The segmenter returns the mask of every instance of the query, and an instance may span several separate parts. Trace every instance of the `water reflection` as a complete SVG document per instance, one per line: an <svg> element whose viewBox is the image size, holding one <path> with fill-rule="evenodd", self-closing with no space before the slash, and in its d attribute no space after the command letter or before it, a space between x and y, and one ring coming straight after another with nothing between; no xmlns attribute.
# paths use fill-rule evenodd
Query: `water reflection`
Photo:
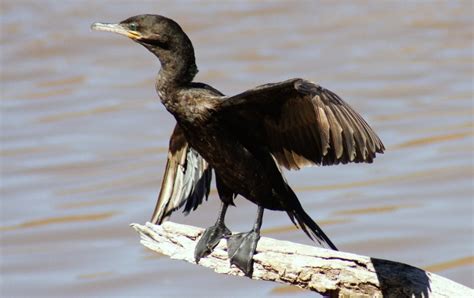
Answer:
<svg viewBox="0 0 474 298"><path fill-rule="evenodd" d="M431 272L437 272L444 271L450 269L461 267L469 265L474 265L474 256L467 256L469 257L459 258L440 263L430 265L425 267L424 269Z"/></svg>
<svg viewBox="0 0 474 298"><path fill-rule="evenodd" d="M31 228L48 225L85 221L94 221L106 219L116 214L115 212L105 212L107 213L91 214L77 215L73 215L58 217L53 217L47 218L28 221L20 223L16 225L6 226L0 226L0 231L5 231L18 229L23 228Z"/></svg>

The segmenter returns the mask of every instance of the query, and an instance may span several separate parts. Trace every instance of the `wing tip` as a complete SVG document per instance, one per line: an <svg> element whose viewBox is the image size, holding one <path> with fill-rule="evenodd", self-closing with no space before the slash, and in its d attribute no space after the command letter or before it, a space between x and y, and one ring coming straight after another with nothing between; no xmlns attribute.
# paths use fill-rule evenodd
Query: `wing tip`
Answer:
<svg viewBox="0 0 474 298"><path fill-rule="evenodd" d="M305 95L310 95L314 96L323 91L323 88L319 85L315 83L305 79L299 78L295 78L293 84L294 88L299 92Z"/></svg>

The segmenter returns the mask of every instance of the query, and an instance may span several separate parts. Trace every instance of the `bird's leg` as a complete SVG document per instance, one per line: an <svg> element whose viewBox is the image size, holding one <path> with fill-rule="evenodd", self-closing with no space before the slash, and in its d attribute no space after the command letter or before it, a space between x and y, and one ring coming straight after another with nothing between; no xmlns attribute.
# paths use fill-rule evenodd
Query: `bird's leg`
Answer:
<svg viewBox="0 0 474 298"><path fill-rule="evenodd" d="M222 202L221 208L218 219L214 225L206 229L202 235L195 248L194 256L197 264L200 259L209 255L212 251L217 245L221 239L231 235L230 230L225 226L224 219L229 203Z"/></svg>
<svg viewBox="0 0 474 298"><path fill-rule="evenodd" d="M254 226L252 230L246 233L241 233L230 236L227 240L228 251L228 255L230 259L230 263L235 265L243 271L245 275L251 277L253 270L253 256L256 250L257 244L260 238L260 230L262 223L264 209L262 206L258 206L258 210L256 220Z"/></svg>

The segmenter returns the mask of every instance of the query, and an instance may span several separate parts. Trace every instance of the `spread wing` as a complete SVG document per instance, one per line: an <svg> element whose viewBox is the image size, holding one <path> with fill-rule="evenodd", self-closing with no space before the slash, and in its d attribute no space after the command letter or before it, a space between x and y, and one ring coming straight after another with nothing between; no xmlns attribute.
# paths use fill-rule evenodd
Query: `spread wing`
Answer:
<svg viewBox="0 0 474 298"><path fill-rule="evenodd" d="M273 155L279 164L289 169L297 169L310 165L329 165L353 162L372 162L377 153L384 153L384 146L379 138L363 118L346 103L334 93L315 84L302 79L292 79L283 82L263 85L226 99L221 105L218 113L228 125L236 130L245 130L245 138L247 142L266 147Z"/></svg>
<svg viewBox="0 0 474 298"><path fill-rule="evenodd" d="M212 176L212 169L208 164L194 149L190 147L180 127L177 124L170 139L170 143L166 168L156 206L151 219L151 223L160 224L164 221L176 210L184 206L183 212L187 214L192 210L195 210L202 202L204 198L208 198Z"/></svg>

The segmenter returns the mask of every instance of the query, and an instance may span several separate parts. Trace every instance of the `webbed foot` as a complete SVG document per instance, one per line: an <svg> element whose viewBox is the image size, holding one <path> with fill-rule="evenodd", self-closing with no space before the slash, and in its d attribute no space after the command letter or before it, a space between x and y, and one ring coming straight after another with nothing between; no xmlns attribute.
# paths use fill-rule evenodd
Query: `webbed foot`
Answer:
<svg viewBox="0 0 474 298"><path fill-rule="evenodd" d="M230 263L235 265L243 271L245 275L251 277L253 270L253 256L256 250L257 244L260 238L259 232L253 230L247 233L241 233L230 236L227 240L228 252Z"/></svg>
<svg viewBox="0 0 474 298"><path fill-rule="evenodd" d="M194 256L196 263L199 263L200 259L210 254L217 245L222 238L228 237L231 233L229 229L225 225L223 222L218 222L213 226L207 228L202 235L195 248Z"/></svg>

